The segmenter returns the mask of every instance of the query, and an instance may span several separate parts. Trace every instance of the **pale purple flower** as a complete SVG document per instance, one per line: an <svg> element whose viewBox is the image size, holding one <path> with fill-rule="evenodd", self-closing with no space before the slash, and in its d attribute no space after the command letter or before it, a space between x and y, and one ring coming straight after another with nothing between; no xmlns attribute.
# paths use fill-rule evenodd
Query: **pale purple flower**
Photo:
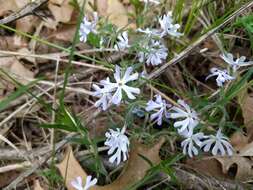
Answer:
<svg viewBox="0 0 253 190"><path fill-rule="evenodd" d="M103 84L108 90L109 91L113 93L114 92L113 96L112 94L111 102L116 105L119 105L122 99L122 91L124 91L129 99L134 99L137 98L133 95L141 93L139 88L131 87L126 84L129 82L134 81L138 79L138 73L131 74L133 70L133 68L132 67L128 67L125 72L122 78L121 73L121 69L117 64L115 68L114 78L116 82L114 83L109 80L102 80Z"/></svg>
<svg viewBox="0 0 253 190"><path fill-rule="evenodd" d="M156 5L160 4L160 0L141 0L145 3L152 3Z"/></svg>
<svg viewBox="0 0 253 190"><path fill-rule="evenodd" d="M137 31L145 34L149 37L160 37L160 34L158 30L154 29L152 29L152 30L148 28L144 29L138 28Z"/></svg>
<svg viewBox="0 0 253 190"><path fill-rule="evenodd" d="M178 24L173 24L172 13L173 12L168 12L167 15L163 15L159 20L160 25L162 30L161 37L168 35L170 35L174 37L179 37L183 35L183 34L177 31L180 27L180 25Z"/></svg>
<svg viewBox="0 0 253 190"><path fill-rule="evenodd" d="M79 31L80 39L81 42L85 42L87 41L87 37L89 33L94 32L92 33L96 33L96 25L98 20L98 16L96 12L94 12L93 15L94 20L93 21L89 21L87 16L84 17L82 23L81 23Z"/></svg>
<svg viewBox="0 0 253 190"><path fill-rule="evenodd" d="M97 178L94 178L92 181L92 176L88 175L90 176L87 176L85 186L83 187L82 183L82 179L79 175L75 180L71 181L71 185L77 190L87 190L93 186L96 185L97 181Z"/></svg>
<svg viewBox="0 0 253 190"><path fill-rule="evenodd" d="M126 31L125 31L119 35L117 39L118 39L118 40L115 45L114 48L119 51L120 50L124 50L130 47L128 43L129 43L128 40L128 35Z"/></svg>
<svg viewBox="0 0 253 190"><path fill-rule="evenodd" d="M95 107L100 107L105 111L109 106L109 101L110 101L112 96L110 92L110 90L105 87L101 88L98 85L94 84L92 86L95 91L93 93L92 91L93 95L93 96L97 97L100 99L95 102ZM110 78L106 79L109 80L109 79Z"/></svg>
<svg viewBox="0 0 253 190"><path fill-rule="evenodd" d="M151 121L155 120L159 126L160 125L162 124L163 117L167 118L167 120L170 116L170 112L169 114L168 109L172 106L169 104L167 104L165 100L164 101L160 95L155 95L155 101L151 100L148 101L146 108L145 108L147 112L155 111L155 113L151 114L150 119Z"/></svg>
<svg viewBox="0 0 253 190"><path fill-rule="evenodd" d="M210 70L211 74L206 77L206 79L207 81L210 77L217 76L216 81L217 85L220 87L224 86L223 85L226 81L230 81L235 79L235 77L229 75L227 70L226 69L224 70L220 70L216 68L213 68Z"/></svg>
<svg viewBox="0 0 253 190"><path fill-rule="evenodd" d="M177 128L179 134L187 136L189 136L193 133L193 129L198 125L199 121L199 119L196 112L192 109L182 100L179 100L177 101L180 106L181 107L177 107L175 106L170 110L174 111L171 115L170 117L177 120L174 124L174 127Z"/></svg>
<svg viewBox="0 0 253 190"><path fill-rule="evenodd" d="M215 137L214 135L207 136L207 139L202 142L202 147L205 152L208 152L212 147L212 154L216 156L217 155L221 155L223 156L227 153L230 157L233 153L233 148L231 144L229 143L229 139L225 136L222 134L221 129L219 129Z"/></svg>
<svg viewBox="0 0 253 190"><path fill-rule="evenodd" d="M183 149L183 154L188 154L192 159L193 155L195 156L198 155L199 151L198 152L197 146L200 147L202 146L202 142L201 140L205 137L203 133L199 132L201 133L192 134L192 132L189 136L185 136L186 139L185 140L181 142L181 146Z"/></svg>
<svg viewBox="0 0 253 190"><path fill-rule="evenodd" d="M145 61L147 65L151 65L156 66L160 64L162 64L163 61L166 60L168 53L168 49L159 41L157 41L151 40L151 42L149 46L145 46L144 49L146 50L138 53L139 60L140 62L144 62Z"/></svg>
<svg viewBox="0 0 253 190"><path fill-rule="evenodd" d="M249 62L244 61L246 60L246 57L245 56L241 56L240 58L235 59L233 55L230 53L225 53L219 56L221 57L221 58L232 67L234 73L235 72L236 72L237 69L242 66L248 66L253 64L253 61L247 61Z"/></svg>
<svg viewBox="0 0 253 190"><path fill-rule="evenodd" d="M105 135L106 137L105 145L109 147L108 154L109 155L111 155L110 159L109 157L109 162L113 164L116 160L116 164L119 165L121 161L121 160L126 161L128 157L128 150L130 142L129 141L128 137L124 134L126 130L124 126L121 131L118 127L115 131L111 129L110 128L108 133L107 131ZM123 159L122 157L123 154Z"/></svg>

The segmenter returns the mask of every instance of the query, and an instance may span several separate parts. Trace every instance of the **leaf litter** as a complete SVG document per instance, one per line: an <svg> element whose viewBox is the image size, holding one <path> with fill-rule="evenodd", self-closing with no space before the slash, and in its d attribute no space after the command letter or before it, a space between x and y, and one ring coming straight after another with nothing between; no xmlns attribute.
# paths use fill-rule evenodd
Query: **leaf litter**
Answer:
<svg viewBox="0 0 253 190"><path fill-rule="evenodd" d="M231 157L216 157L204 156L197 160L188 160L186 164L201 172L217 177L242 181L250 180L253 174L252 167L253 146L252 142L253 134L252 119L253 113L252 106L253 100L251 93L244 95L240 103L242 114L247 131L246 135L239 132L233 134L231 138L232 143L239 153ZM50 0L46 7L50 12L52 16L41 20L35 16L27 16L18 20L15 24L15 28L20 31L30 33L34 32L40 23L44 22L42 30L37 33L52 42L56 42L68 46L72 41L76 28L76 13L74 7L70 4L71 0ZM163 140L152 146L143 145L136 141L132 143L129 159L125 165L120 175L110 184L102 186L97 185L90 189L103 189L114 190L123 189L132 185L143 179L148 170L151 168L150 164L139 155L143 155L154 164L158 164L161 160L159 154L161 146L164 140ZM0 68L7 72L19 82L24 85L28 84L30 80L35 79L37 73L31 69L33 65L41 70L45 69L47 73L49 68L55 70L54 63L48 62L47 66L42 63L37 64L38 58L34 58L23 56L16 56L6 57L1 55L0 60ZM129 23L131 28L136 29L136 24L131 23L127 14L134 14L132 8L128 10L121 1L108 0L101 3L97 3L97 10L100 16L106 18L112 23L121 28L126 27ZM31 49L31 45L29 39L16 35L5 34L5 40L0 40L1 49L23 53L32 54L32 53L43 54L58 53L57 49L48 47L41 45L37 45L35 49ZM70 183L76 176L81 176L84 182L88 175L78 161L77 161L71 148L68 148L62 161L57 166L63 178L66 176L65 182L67 189L72 190ZM1 5L0 10L0 16L5 16L12 12L16 11L31 2L27 0L16 0L4 1L0 0ZM15 86L6 78L1 78L0 85L0 99L6 97L6 91L15 91ZM187 83L184 83L184 78L185 73L181 72L177 77L180 84L173 82L173 77L167 77L172 85L182 87L183 91L187 91ZM78 95L71 93L68 98L72 98L80 102L80 105L88 108L83 99ZM220 58L210 56L210 65L214 64L222 65ZM15 137L11 137L21 144L25 144L27 149L27 144L31 143L14 136ZM95 78L101 78L102 73L88 77L87 81L91 81ZM38 180L35 180L35 189L42 189ZM43 118L44 110L40 114L30 116L42 118L42 120L48 117ZM87 3L85 9L91 10ZM82 5L83 1L78 1L79 5ZM94 4L93 0L88 2ZM205 46L210 49L209 44ZM198 56L197 60L202 60ZM39 135L42 140L44 138ZM29 113L34 115L34 112ZM40 146L36 143L35 146Z"/></svg>

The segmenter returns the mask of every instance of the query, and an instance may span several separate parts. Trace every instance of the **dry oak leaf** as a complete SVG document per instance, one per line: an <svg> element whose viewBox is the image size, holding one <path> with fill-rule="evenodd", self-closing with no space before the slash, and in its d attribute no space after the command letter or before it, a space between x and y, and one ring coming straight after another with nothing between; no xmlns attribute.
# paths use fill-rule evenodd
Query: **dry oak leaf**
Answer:
<svg viewBox="0 0 253 190"><path fill-rule="evenodd" d="M133 185L144 177L146 173L150 168L150 164L139 155L145 156L149 160L155 165L161 162L159 155L159 152L161 147L165 140L162 138L155 145L151 146L144 145L136 141L132 141L131 146L128 162L125 165L125 167L119 177L115 181L110 184L103 186L99 186L97 185L92 187L91 190L122 190ZM87 173L83 170L81 166L75 158L72 151L70 147L66 154L64 159L61 163L56 166L60 171L61 175L64 177L66 176L66 186L68 190L75 190L71 185L71 181L75 179L76 177L81 176L85 183L87 177ZM66 174L67 171L67 176Z"/></svg>
<svg viewBox="0 0 253 190"><path fill-rule="evenodd" d="M0 0L0 16L3 16L8 13L16 11L23 7L30 2L28 1L30 0Z"/></svg>
<svg viewBox="0 0 253 190"><path fill-rule="evenodd" d="M109 21L119 27L123 27L127 26L128 22L127 10L126 9L121 2L118 1L120 0L100 0L104 2L97 3L99 4L97 5L99 14L106 17L108 16Z"/></svg>
<svg viewBox="0 0 253 190"><path fill-rule="evenodd" d="M253 157L253 142L250 143L246 145L241 149L239 150L239 154L240 156L244 156Z"/></svg>
<svg viewBox="0 0 253 190"><path fill-rule="evenodd" d="M240 131L236 131L230 138L230 140L231 144L236 152L240 153L243 148L247 145L248 145L248 140L249 140L247 136L246 136Z"/></svg>
<svg viewBox="0 0 253 190"><path fill-rule="evenodd" d="M0 0L0 16L4 16L8 13L15 12L22 8L30 2L29 0ZM16 29L25 32L32 32L32 30L36 25L37 18L34 16L30 15L17 20L16 23Z"/></svg>
<svg viewBox="0 0 253 190"><path fill-rule="evenodd" d="M253 135L253 93L249 94L245 94L241 100L240 102L243 116L244 120L244 123L247 129L247 135L252 141Z"/></svg>
<svg viewBox="0 0 253 190"><path fill-rule="evenodd" d="M41 186L39 180L35 180L34 185L34 186L33 190L44 190Z"/></svg>
<svg viewBox="0 0 253 190"><path fill-rule="evenodd" d="M119 27L123 27L127 26L128 22L128 19L127 10L122 3L118 0L100 0L96 2L97 11L100 16L107 17L109 21ZM88 5L90 4L94 5L94 0L89 0L85 2L87 3L86 4L85 8L88 12L92 12L93 11L91 7ZM80 6L81 6L83 2L83 0L78 0Z"/></svg>
<svg viewBox="0 0 253 190"><path fill-rule="evenodd" d="M223 173L227 175L232 177L234 179L241 181L243 181L251 179L253 175L253 171L252 167L253 165L253 161L245 157L235 155L231 157L221 157L216 158L221 164Z"/></svg>
<svg viewBox="0 0 253 190"><path fill-rule="evenodd" d="M74 10L74 8L71 4L70 6L70 0L51 0L48 5L48 7L55 19L56 23L62 22L63 23L67 23L71 20L72 14Z"/></svg>
<svg viewBox="0 0 253 190"><path fill-rule="evenodd" d="M1 57L0 60L0 68L3 69L14 77L16 80L25 85L26 84L27 84L31 81L29 80L34 78L34 73L24 67L19 60L14 57ZM8 81L8 78L7 79Z"/></svg>
<svg viewBox="0 0 253 190"><path fill-rule="evenodd" d="M191 166L194 170L196 170L201 173L214 177L222 179L233 180L244 181L249 179L252 178L253 174L253 168L252 170L253 163L250 159L237 155L235 155L231 157L205 157L201 159L195 160L196 159L191 159L187 161L187 165Z"/></svg>

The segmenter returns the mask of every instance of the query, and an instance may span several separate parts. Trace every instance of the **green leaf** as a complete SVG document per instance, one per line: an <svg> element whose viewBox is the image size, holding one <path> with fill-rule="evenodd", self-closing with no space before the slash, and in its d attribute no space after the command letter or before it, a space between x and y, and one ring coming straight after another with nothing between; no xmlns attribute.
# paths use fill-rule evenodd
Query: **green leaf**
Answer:
<svg viewBox="0 0 253 190"><path fill-rule="evenodd" d="M100 46L100 37L97 35L93 33L89 33L88 36L87 40L89 44L95 47L99 48Z"/></svg>
<svg viewBox="0 0 253 190"><path fill-rule="evenodd" d="M39 125L39 127L44 128L56 129L60 129L65 130L71 132L77 132L77 128L76 128L62 124L43 124Z"/></svg>

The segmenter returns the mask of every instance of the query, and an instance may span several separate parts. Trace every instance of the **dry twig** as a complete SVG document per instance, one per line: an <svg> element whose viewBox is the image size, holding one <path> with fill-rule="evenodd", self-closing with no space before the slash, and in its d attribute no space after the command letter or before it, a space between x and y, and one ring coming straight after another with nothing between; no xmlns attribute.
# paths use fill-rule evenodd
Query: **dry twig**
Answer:
<svg viewBox="0 0 253 190"><path fill-rule="evenodd" d="M0 24L7 24L17 20L26 16L29 15L33 14L36 15L36 14L35 10L36 11L43 5L49 1L47 0L38 0L34 2L28 4L18 11L0 20Z"/></svg>

